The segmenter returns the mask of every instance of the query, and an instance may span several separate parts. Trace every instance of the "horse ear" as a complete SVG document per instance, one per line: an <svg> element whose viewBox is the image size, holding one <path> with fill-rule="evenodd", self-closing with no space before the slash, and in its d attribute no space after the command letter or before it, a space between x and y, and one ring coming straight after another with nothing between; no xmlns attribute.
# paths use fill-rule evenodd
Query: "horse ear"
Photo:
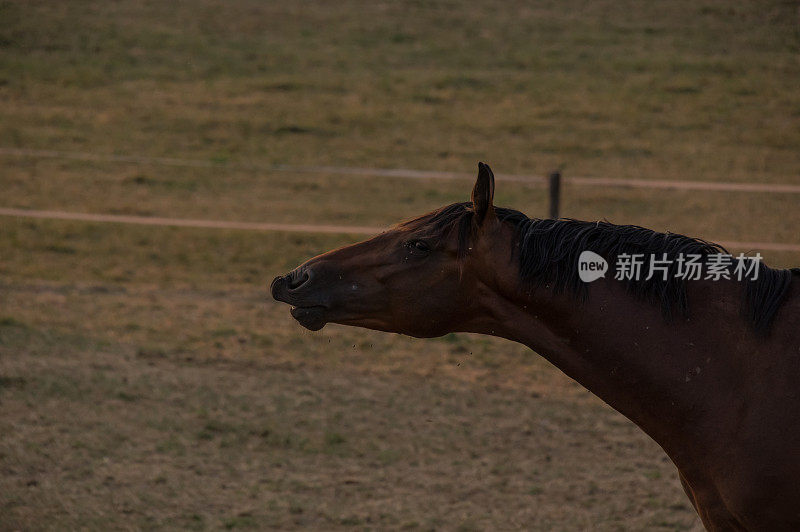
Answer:
<svg viewBox="0 0 800 532"><path fill-rule="evenodd" d="M483 162L479 162L478 165L479 170L476 182L472 192L472 200L477 224L480 225L487 216L493 214L493 201L495 182L493 173L489 166Z"/></svg>

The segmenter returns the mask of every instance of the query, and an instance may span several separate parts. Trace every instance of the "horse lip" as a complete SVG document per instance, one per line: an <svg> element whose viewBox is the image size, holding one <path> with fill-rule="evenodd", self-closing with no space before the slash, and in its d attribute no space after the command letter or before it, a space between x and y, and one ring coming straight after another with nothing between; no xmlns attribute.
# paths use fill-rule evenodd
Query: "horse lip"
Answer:
<svg viewBox="0 0 800 532"><path fill-rule="evenodd" d="M296 306L291 308L290 313L302 326L310 330L315 331L321 329L327 322L324 316L327 308L321 305L314 305L310 306Z"/></svg>
<svg viewBox="0 0 800 532"><path fill-rule="evenodd" d="M286 276L278 276L270 283L270 293L275 300L286 303L292 306L290 313L301 325L313 331L321 329L327 322L325 315L328 309L326 305L320 303L309 299L309 298L290 290Z"/></svg>
<svg viewBox="0 0 800 532"><path fill-rule="evenodd" d="M275 300L280 301L287 302L284 299L287 286L287 282L284 276L278 276L273 279L270 285L269 291L272 296Z"/></svg>
<svg viewBox="0 0 800 532"><path fill-rule="evenodd" d="M271 282L269 291L271 295L275 300L297 306L313 306L311 305L304 305L298 294L290 290L288 284L288 279L284 276L278 276Z"/></svg>
<svg viewBox="0 0 800 532"><path fill-rule="evenodd" d="M288 289L286 278L278 277L270 284L270 291L273 298L277 301L289 304L296 308L312 308L319 307L324 309L327 306L319 302L313 301L313 298L306 297L302 294L296 293Z"/></svg>

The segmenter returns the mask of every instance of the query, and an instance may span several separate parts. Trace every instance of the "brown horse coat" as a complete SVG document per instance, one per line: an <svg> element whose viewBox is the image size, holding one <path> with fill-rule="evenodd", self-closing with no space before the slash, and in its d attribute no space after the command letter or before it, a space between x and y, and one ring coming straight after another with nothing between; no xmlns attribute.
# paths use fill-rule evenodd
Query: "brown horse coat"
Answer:
<svg viewBox="0 0 800 532"><path fill-rule="evenodd" d="M676 465L684 488L708 530L800 530L800 279L797 270L774 270L762 265L757 281L719 280L618 281L609 276L586 285L579 281L575 259L583 249L601 251L608 260L636 250L673 256L682 251L700 254L705 259L722 248L704 241L629 226L561 220L532 220L517 212L493 207L494 178L489 167L481 163L471 202L455 204L401 224L369 240L320 255L271 283L272 297L293 306L291 313L303 326L316 331L329 322L426 337L461 331L489 334L514 340L530 347L638 425L660 445Z"/></svg>

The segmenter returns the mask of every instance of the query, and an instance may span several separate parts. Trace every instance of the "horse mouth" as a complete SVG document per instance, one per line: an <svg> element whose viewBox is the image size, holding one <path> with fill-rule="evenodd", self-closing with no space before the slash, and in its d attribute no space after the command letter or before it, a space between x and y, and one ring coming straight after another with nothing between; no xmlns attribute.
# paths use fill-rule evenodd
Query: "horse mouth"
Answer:
<svg viewBox="0 0 800 532"><path fill-rule="evenodd" d="M326 307L317 305L319 306L308 306L304 307L300 306L292 307L290 311L293 318L304 327L312 331L317 331L323 328L326 323L324 315Z"/></svg>

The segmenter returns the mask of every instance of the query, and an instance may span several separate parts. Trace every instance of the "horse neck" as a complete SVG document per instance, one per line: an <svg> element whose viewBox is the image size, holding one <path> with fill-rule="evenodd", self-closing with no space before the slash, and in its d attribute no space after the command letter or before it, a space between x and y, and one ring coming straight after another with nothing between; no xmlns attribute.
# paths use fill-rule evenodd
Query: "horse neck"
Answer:
<svg viewBox="0 0 800 532"><path fill-rule="evenodd" d="M638 425L667 450L686 448L686 438L692 435L686 428L709 407L706 388L710 380L721 377L718 371L702 374L712 361L707 353L718 353L728 323L738 323L739 317L735 311L730 287L708 286L700 290L714 290L714 294L700 294L697 299L716 303L694 304L692 321L682 318L665 321L658 306L639 300L628 294L620 284L612 280L600 280L591 285L589 300L582 302L570 295L555 295L545 286L529 294L518 286L504 294L498 293L485 299L490 323L481 325L482 330L527 345Z"/></svg>

